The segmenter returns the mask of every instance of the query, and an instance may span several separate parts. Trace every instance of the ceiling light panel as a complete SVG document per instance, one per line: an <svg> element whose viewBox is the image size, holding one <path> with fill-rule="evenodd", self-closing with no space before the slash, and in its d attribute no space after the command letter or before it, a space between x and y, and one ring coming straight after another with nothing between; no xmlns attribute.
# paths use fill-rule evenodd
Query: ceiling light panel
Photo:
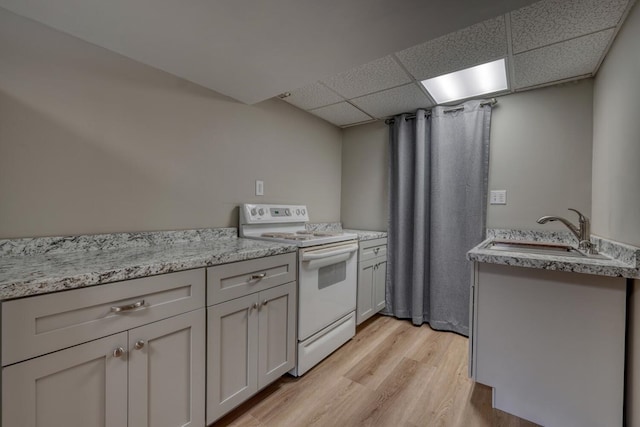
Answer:
<svg viewBox="0 0 640 427"><path fill-rule="evenodd" d="M452 33L396 53L396 56L411 74L418 80L426 79L447 73L453 70L457 70L505 57L507 53L507 41L504 17L500 16L471 26L462 30Z"/></svg>
<svg viewBox="0 0 640 427"><path fill-rule="evenodd" d="M338 126L344 126L352 124L364 122L372 120L372 118L347 102L343 102L323 107L310 111L310 113L315 115Z"/></svg>
<svg viewBox="0 0 640 427"><path fill-rule="evenodd" d="M320 83L316 83L291 91L291 95L282 99L285 101L301 109L308 110L344 101L344 99Z"/></svg>
<svg viewBox="0 0 640 427"><path fill-rule="evenodd" d="M510 13L513 51L519 53L532 49L589 34L616 26L620 20L628 4L628 0L544 0Z"/></svg>
<svg viewBox="0 0 640 427"><path fill-rule="evenodd" d="M390 89L350 100L356 105L364 111L377 118L382 118L405 112L414 111L419 108L427 108L432 106L433 104L415 82L407 85Z"/></svg>
<svg viewBox="0 0 640 427"><path fill-rule="evenodd" d="M367 94L406 84L411 82L411 78L391 56L387 56L355 68L323 81L328 86L341 95L348 99L355 98Z"/></svg>
<svg viewBox="0 0 640 427"><path fill-rule="evenodd" d="M421 82L435 101L439 104L507 90L508 86L506 74L506 63L504 58L496 61L491 62L425 80Z"/></svg>
<svg viewBox="0 0 640 427"><path fill-rule="evenodd" d="M590 74L594 72L609 42L613 36L615 30L611 29L563 42L518 54L513 57L514 79L513 86L519 89Z"/></svg>

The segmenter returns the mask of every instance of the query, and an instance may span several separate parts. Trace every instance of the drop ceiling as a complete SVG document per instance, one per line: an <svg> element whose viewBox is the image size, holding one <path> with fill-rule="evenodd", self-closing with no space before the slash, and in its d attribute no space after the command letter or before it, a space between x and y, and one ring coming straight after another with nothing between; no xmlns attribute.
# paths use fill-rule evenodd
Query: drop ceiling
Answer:
<svg viewBox="0 0 640 427"><path fill-rule="evenodd" d="M338 126L350 126L433 105L432 100L418 81L506 57L511 92L594 75L634 0L399 0L272 0L265 2L250 0L30 0L0 0L0 7L209 88L236 100L251 104L288 92L285 101Z"/></svg>
<svg viewBox="0 0 640 427"><path fill-rule="evenodd" d="M349 70L315 82L302 88L288 91L289 95L283 100L341 127L368 122L402 113L433 106L434 102L419 82L426 79L506 57L511 92L592 76L596 73L616 34L634 1L624 0L543 0L390 54Z"/></svg>
<svg viewBox="0 0 640 427"><path fill-rule="evenodd" d="M429 40L536 1L534 0L310 0L70 0L0 0L0 7L144 63L197 83L240 101L251 104L273 97L284 91L300 87L424 41ZM348 114L349 107L341 107Z"/></svg>

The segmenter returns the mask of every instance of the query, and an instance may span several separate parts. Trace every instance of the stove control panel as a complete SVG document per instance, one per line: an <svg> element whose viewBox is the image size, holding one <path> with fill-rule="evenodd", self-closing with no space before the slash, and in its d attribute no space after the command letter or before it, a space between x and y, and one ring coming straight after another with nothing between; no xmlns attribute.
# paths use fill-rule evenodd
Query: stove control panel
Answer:
<svg viewBox="0 0 640 427"><path fill-rule="evenodd" d="M282 205L260 204L243 204L240 208L240 224L247 224L272 223L284 223L307 222L310 220L306 206L300 205Z"/></svg>

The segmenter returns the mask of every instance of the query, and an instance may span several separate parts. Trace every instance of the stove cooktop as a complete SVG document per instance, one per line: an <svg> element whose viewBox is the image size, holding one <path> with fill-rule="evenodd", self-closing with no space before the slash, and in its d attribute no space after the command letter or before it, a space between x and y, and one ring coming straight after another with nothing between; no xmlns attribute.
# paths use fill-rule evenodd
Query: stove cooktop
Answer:
<svg viewBox="0 0 640 427"><path fill-rule="evenodd" d="M350 233L333 232L329 233L325 232L321 232L317 234L296 233L266 232L258 235L254 235L245 233L242 237L263 240L273 241L283 243L288 243L296 245L300 247L306 247L346 241L356 240L358 235Z"/></svg>
<svg viewBox="0 0 640 427"><path fill-rule="evenodd" d="M353 240L357 240L357 235L352 233L346 233L339 231L314 231L306 229L306 225L309 221L308 210L306 206L300 205L245 204L240 207L240 220L239 229L241 237L293 244L302 247L306 247Z"/></svg>

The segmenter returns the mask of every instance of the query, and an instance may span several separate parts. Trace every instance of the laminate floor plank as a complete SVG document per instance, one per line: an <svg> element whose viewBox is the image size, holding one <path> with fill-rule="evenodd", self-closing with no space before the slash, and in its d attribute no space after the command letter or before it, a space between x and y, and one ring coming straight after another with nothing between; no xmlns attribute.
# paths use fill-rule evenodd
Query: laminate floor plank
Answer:
<svg viewBox="0 0 640 427"><path fill-rule="evenodd" d="M407 354L407 357L412 359L432 366L437 367L442 360L447 356L447 350L455 337L464 338L452 333L442 333L432 329L426 324L421 326L422 331L421 339L415 342Z"/></svg>
<svg viewBox="0 0 640 427"><path fill-rule="evenodd" d="M409 349L419 338L423 328L414 326L409 321L401 323L399 327L378 346L345 374L346 377L363 385L374 390L384 381L387 376L400 362Z"/></svg>
<svg viewBox="0 0 640 427"><path fill-rule="evenodd" d="M355 337L299 379L285 375L213 425L217 427L365 427L535 427L536 425L491 407L491 388L474 382L467 377L468 351L468 339L453 333L434 331L427 324L416 328L410 321L384 316L376 316L358 327Z"/></svg>
<svg viewBox="0 0 640 427"><path fill-rule="evenodd" d="M465 339L451 333L452 337L450 343L446 347L446 356L442 358L433 375L423 389L421 400L422 404L414 413L410 421L416 425L437 426L453 426L457 408L453 405L456 401L456 393L465 393L465 387L460 385L460 375L466 368L466 362L465 358L466 346L455 345Z"/></svg>
<svg viewBox="0 0 640 427"><path fill-rule="evenodd" d="M304 416L293 419L287 419L288 422L282 423L280 419L270 425L275 426L294 425L323 427L324 426L336 426L339 419L339 425L358 425L360 422L358 415L360 408L365 407L373 400L373 392L360 384L344 377L340 377L331 390L325 391L317 396L317 400L305 412Z"/></svg>
<svg viewBox="0 0 640 427"><path fill-rule="evenodd" d="M409 419L411 415L421 403L420 398L424 385L429 383L431 376L436 372L434 368L404 357L399 364L390 372L375 392L375 400L368 405L360 408L358 418L361 422L357 425L386 426L396 426L409 425Z"/></svg>

